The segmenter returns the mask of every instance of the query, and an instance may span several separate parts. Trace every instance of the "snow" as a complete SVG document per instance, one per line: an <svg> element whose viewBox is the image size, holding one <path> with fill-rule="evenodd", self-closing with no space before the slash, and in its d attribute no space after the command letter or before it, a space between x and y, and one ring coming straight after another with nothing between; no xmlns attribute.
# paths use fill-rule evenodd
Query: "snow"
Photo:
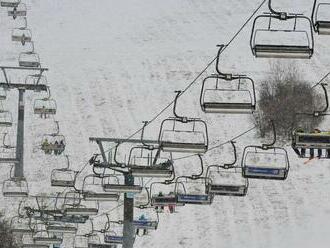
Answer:
<svg viewBox="0 0 330 248"><path fill-rule="evenodd" d="M36 52L40 55L41 65L49 68L47 75L52 97L57 101L58 110L55 119L59 121L61 134L65 135L67 144L65 153L69 155L71 169L80 170L98 149L97 144L89 142L88 137L127 137L142 126L142 121L151 119L175 98L174 90L184 89L217 54L216 44L227 43L261 1L199 0L123 0L119 1L109 0L88 1L82 0L26 0L28 18L28 26L31 30ZM136 239L134 247L152 247L167 248L174 247L279 248L327 247L330 241L329 232L330 203L329 160L314 160L304 166L304 160L298 159L290 147L286 145L291 167L286 181L250 180L248 195L242 198L216 196L211 206L187 206L178 208L178 213L172 214L167 213L161 214L159 228L146 237ZM44 134L56 132L53 118L43 119L33 113L33 101L44 97L41 93L25 92L25 175L29 184L30 194L53 193L59 188L50 188L50 174L53 169L66 167L65 157L46 156L40 149L40 142ZM227 141L253 126L250 115L203 114L199 105L199 97L202 79L215 72L214 63L178 101L178 113L190 117L201 118L207 122L211 147ZM246 74L254 79L257 88L268 73L269 66L274 60L253 57L249 45L251 22L224 52L219 65L224 72ZM313 84L329 71L329 37L315 35L315 52L311 60L287 61L298 65L305 80ZM11 41L11 29L21 25L19 20L13 20L7 16L6 9L1 8L0 15L1 64L17 66L19 53L30 49L29 43L22 47L20 43ZM289 1L279 0L274 2L274 8L310 15L312 6L309 0ZM203 155L205 165L228 163L232 158L232 153L228 144ZM175 161L178 175L198 173L199 160L193 157ZM255 130L237 140L239 162L245 145L256 145L267 142L258 138ZM158 119L146 128L146 138L157 140L162 119L172 116L172 109L168 108ZM9 216L17 215L17 200L0 197L0 207ZM16 121L18 92L11 90L3 106L11 111ZM88 165L78 177L78 186L80 189L84 177L92 172ZM24 80L26 73L10 72L11 81ZM10 166L2 165L0 182L9 177ZM116 207L116 203L102 203L99 208L101 213ZM3 132L10 132L12 143L15 139L15 125L11 128L2 128ZM111 212L111 218L121 219L122 207ZM101 227L106 220L105 215L95 219L95 226ZM65 235L65 247L72 247L72 236ZM81 225L81 233L90 229L90 224ZM258 14L268 11L265 4ZM175 154L175 159L186 154ZM322 124L327 127L329 119Z"/></svg>

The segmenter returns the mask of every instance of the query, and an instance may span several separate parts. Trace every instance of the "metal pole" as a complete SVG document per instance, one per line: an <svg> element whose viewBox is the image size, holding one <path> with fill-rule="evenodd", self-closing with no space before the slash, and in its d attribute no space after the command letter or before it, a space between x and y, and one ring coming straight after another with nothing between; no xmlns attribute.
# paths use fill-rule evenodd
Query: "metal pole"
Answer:
<svg viewBox="0 0 330 248"><path fill-rule="evenodd" d="M123 237L123 248L133 248L133 247L135 236L134 231L135 233L135 229L133 225L134 211L134 195L126 193L125 192L124 199L124 208ZM125 177L125 185L134 185L134 177L126 174Z"/></svg>
<svg viewBox="0 0 330 248"><path fill-rule="evenodd" d="M24 95L25 89L18 89L19 91L18 112L17 134L16 151L16 158L19 162L15 164L14 173L14 177L23 178L24 176L24 172L23 168L24 162L24 115Z"/></svg>

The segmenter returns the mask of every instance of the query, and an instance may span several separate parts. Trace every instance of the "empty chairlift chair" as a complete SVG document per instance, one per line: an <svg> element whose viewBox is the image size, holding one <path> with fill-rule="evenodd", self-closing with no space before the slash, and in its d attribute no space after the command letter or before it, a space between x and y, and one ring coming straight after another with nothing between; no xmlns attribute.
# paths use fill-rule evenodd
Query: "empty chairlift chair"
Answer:
<svg viewBox="0 0 330 248"><path fill-rule="evenodd" d="M75 235L74 239L74 243L73 247L76 248L88 248L88 235Z"/></svg>
<svg viewBox="0 0 330 248"><path fill-rule="evenodd" d="M112 231L107 231L104 235L104 243L108 243L106 244L112 245L113 248L115 248L119 245L122 245L123 243L123 237L122 235L118 235L116 232Z"/></svg>
<svg viewBox="0 0 330 248"><path fill-rule="evenodd" d="M104 175L104 177L99 177L93 174L86 176L83 181L82 192L83 197L85 201L118 201L119 199L119 193L114 193L104 192L103 187L103 183L106 179L106 178L111 176Z"/></svg>
<svg viewBox="0 0 330 248"><path fill-rule="evenodd" d="M22 242L21 240L22 246L20 247L25 248L49 248L49 245L41 244L37 244L34 242L32 234L23 234L22 237Z"/></svg>
<svg viewBox="0 0 330 248"><path fill-rule="evenodd" d="M160 148L154 149L150 149L144 146L139 146L133 147L130 151L128 165L130 173L135 177L154 177L167 178L171 177L174 173L173 161L172 158L171 153L161 152Z"/></svg>
<svg viewBox="0 0 330 248"><path fill-rule="evenodd" d="M47 225L46 229L49 234L60 233L71 234L75 234L77 231L77 226L73 225L65 224L60 222L56 222L56 223L53 222L48 225Z"/></svg>
<svg viewBox="0 0 330 248"><path fill-rule="evenodd" d="M189 204L206 205L210 205L213 201L214 195L212 194L205 193L205 182L206 178L202 177L196 178L184 176L177 177L176 184L176 186L177 186L180 181L184 184L185 188L185 192L179 192L177 191L178 187L176 187L175 194L176 194L177 198L177 202L183 204Z"/></svg>
<svg viewBox="0 0 330 248"><path fill-rule="evenodd" d="M0 6L3 7L9 7L13 8L18 6L20 4L21 0L4 0L0 2Z"/></svg>
<svg viewBox="0 0 330 248"><path fill-rule="evenodd" d="M58 169L53 169L51 173L51 186L56 187L74 187L75 185L75 181L77 172L73 170L70 169L70 164L68 156L66 156L67 162L67 167Z"/></svg>
<svg viewBox="0 0 330 248"><path fill-rule="evenodd" d="M38 74L31 74L26 76L25 80L25 84L38 85L46 85L47 87L47 80L46 76L42 75L37 73ZM48 90L48 98L50 98L50 93ZM38 92L37 90L36 92Z"/></svg>
<svg viewBox="0 0 330 248"><path fill-rule="evenodd" d="M11 127L13 124L12 116L11 112L7 111L1 111L0 114L0 127Z"/></svg>
<svg viewBox="0 0 330 248"><path fill-rule="evenodd" d="M264 144L260 146L255 146L253 145L245 147L243 152L242 163L241 165L243 170L242 172L244 177L248 178L263 179L267 179L286 180L289 170L289 161L287 151L281 147L277 147L273 146L276 141L276 136L275 127L273 124L274 136L274 141L270 144Z"/></svg>
<svg viewBox="0 0 330 248"><path fill-rule="evenodd" d="M38 245L61 245L63 241L63 237L58 236L54 234L52 234L45 230L39 230L41 231L37 231L33 236L34 243Z"/></svg>
<svg viewBox="0 0 330 248"><path fill-rule="evenodd" d="M20 53L19 56L18 62L20 67L37 68L41 67L39 55L34 51L34 44L35 43L31 42L30 43L32 47L31 51L23 52Z"/></svg>
<svg viewBox="0 0 330 248"><path fill-rule="evenodd" d="M4 197L28 197L29 192L28 185L28 184L25 178L17 178L13 177L13 178L8 179L3 182L3 193Z"/></svg>
<svg viewBox="0 0 330 248"><path fill-rule="evenodd" d="M131 185L126 185L124 182L124 180L123 176L112 175L108 175L110 176L103 178L103 189L105 192L112 193L140 193L142 190L142 186L141 186L137 184Z"/></svg>
<svg viewBox="0 0 330 248"><path fill-rule="evenodd" d="M25 4L23 3L19 3L17 7L13 7L12 9L8 10L8 16L12 16L14 20L15 19L18 17L25 17L27 14L27 9Z"/></svg>
<svg viewBox="0 0 330 248"><path fill-rule="evenodd" d="M312 12L312 16L311 18L313 23L314 29L319 35L330 35L330 2L326 0L314 0L313 10Z"/></svg>
<svg viewBox="0 0 330 248"><path fill-rule="evenodd" d="M252 79L248 77L243 75L239 75L225 74L219 71L219 59L221 51L224 46L221 45L217 56L216 69L218 74L213 75L206 77L203 81L200 96L200 105L202 110L206 113L227 113L248 114L252 113L255 109L256 105L256 100L254 83Z"/></svg>
<svg viewBox="0 0 330 248"><path fill-rule="evenodd" d="M206 193L209 194L231 196L246 196L248 189L248 179L242 176L242 170L241 166L236 165L237 160L236 149L234 143L232 142L234 149L235 159L233 163L229 164L225 164L221 166L219 165L212 165L207 168L206 177Z"/></svg>
<svg viewBox="0 0 330 248"><path fill-rule="evenodd" d="M160 148L165 152L179 152L194 153L198 154L207 152L208 146L208 137L207 124L203 120L195 118L190 118L178 116L176 113L176 106L177 100L181 93L181 91L177 91L177 93L174 104L173 111L175 117L171 117L166 119L162 121L159 134L158 140Z"/></svg>
<svg viewBox="0 0 330 248"><path fill-rule="evenodd" d="M252 52L255 57L266 58L287 58L308 59L312 57L314 50L313 25L311 20L307 17L299 14L290 14L283 12L274 11L271 7L271 0L269 0L269 7L270 13L257 16L254 21L250 40L250 44Z"/></svg>
<svg viewBox="0 0 330 248"><path fill-rule="evenodd" d="M7 90L3 88L0 88L0 100L6 100L7 96Z"/></svg>
<svg viewBox="0 0 330 248"><path fill-rule="evenodd" d="M33 231L33 230L30 226L30 222L29 218L21 216L16 216L12 218L10 224L10 230L15 234L32 233Z"/></svg>
<svg viewBox="0 0 330 248"><path fill-rule="evenodd" d="M70 191L65 194L65 196L64 203L62 207L66 216L91 216L96 215L98 214L99 206L98 202L92 201L87 201L83 200L79 192L74 191Z"/></svg>
<svg viewBox="0 0 330 248"><path fill-rule="evenodd" d="M20 53L19 58L19 66L21 67L25 67L36 68L40 67L40 62L39 55L36 53L32 51L28 51L30 52L24 52Z"/></svg>

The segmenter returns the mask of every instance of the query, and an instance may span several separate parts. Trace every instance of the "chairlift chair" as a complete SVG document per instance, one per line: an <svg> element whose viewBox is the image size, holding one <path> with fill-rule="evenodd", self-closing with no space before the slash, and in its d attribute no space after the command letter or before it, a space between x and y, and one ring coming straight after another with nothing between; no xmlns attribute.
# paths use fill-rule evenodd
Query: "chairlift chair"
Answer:
<svg viewBox="0 0 330 248"><path fill-rule="evenodd" d="M7 111L4 111L0 112L0 127L11 127L13 125L13 121L11 112Z"/></svg>
<svg viewBox="0 0 330 248"><path fill-rule="evenodd" d="M22 67L37 68L41 66L40 63L40 59L38 54L32 51L28 51L30 52L21 52L19 56L19 66Z"/></svg>
<svg viewBox="0 0 330 248"><path fill-rule="evenodd" d="M140 193L142 190L142 186L138 185L127 185L120 181L118 177L113 175L110 176L103 179L103 189L105 192L114 193Z"/></svg>
<svg viewBox="0 0 330 248"><path fill-rule="evenodd" d="M152 220L148 218L140 218L133 220L133 226L137 229L154 230L156 230L158 226L158 221Z"/></svg>
<svg viewBox="0 0 330 248"><path fill-rule="evenodd" d="M22 233L32 233L33 231L33 230L30 226L30 219L26 217L20 216L14 216L16 217L12 217L10 223L10 231L15 234Z"/></svg>
<svg viewBox="0 0 330 248"><path fill-rule="evenodd" d="M165 152L175 152L198 153L205 153L208 148L208 137L207 124L203 120L195 118L190 118L178 116L176 113L176 106L177 100L181 93L181 91L176 91L177 94L175 100L174 104L173 111L175 117L171 117L163 120L161 124L158 140L160 148Z"/></svg>
<svg viewBox="0 0 330 248"><path fill-rule="evenodd" d="M330 131L322 131L317 128L312 131L307 131L300 127L294 129L292 133L292 141L291 145L296 154L301 158L305 158L309 157L311 160L315 156L319 158L325 158L330 159ZM314 113L296 113L296 115L305 115L310 116L313 118L319 118L324 116L329 115L327 112L329 104L327 90L324 83L320 83L321 86L324 92L325 100L325 105L323 109L319 111L314 111ZM318 152L315 154L315 149Z"/></svg>
<svg viewBox="0 0 330 248"><path fill-rule="evenodd" d="M54 223L47 225L47 232L51 234L52 233L58 233L75 234L77 232L77 228L76 226L68 225L58 222L59 223Z"/></svg>
<svg viewBox="0 0 330 248"><path fill-rule="evenodd" d="M242 177L242 168L238 167L227 168L223 168L223 166L208 166L208 174L206 178L206 193L215 195L234 196L246 196L248 189L248 180Z"/></svg>
<svg viewBox="0 0 330 248"><path fill-rule="evenodd" d="M42 99L36 99L34 102L34 114L42 116L53 115L57 114L56 113L57 107L56 102L54 99L44 98Z"/></svg>
<svg viewBox="0 0 330 248"><path fill-rule="evenodd" d="M77 172L70 169L70 164L68 156L66 156L67 162L67 166L64 168L57 169L53 169L51 173L51 186L58 187L74 187L75 185L75 181Z"/></svg>
<svg viewBox="0 0 330 248"><path fill-rule="evenodd" d="M290 14L283 12L274 11L271 6L271 0L269 0L269 7L270 13L257 16L254 20L250 40L250 44L252 52L255 57L268 58L287 58L308 59L312 57L314 50L313 23L309 18L303 15L297 14ZM278 27L274 27L274 23L278 23ZM288 25L291 27L286 27Z"/></svg>
<svg viewBox="0 0 330 248"><path fill-rule="evenodd" d="M26 76L25 80L25 84L39 85L40 84L45 85L49 84L47 82L47 79L45 75L41 75L40 73L38 74L39 73L35 74L31 74ZM48 95L49 97L49 94Z"/></svg>
<svg viewBox="0 0 330 248"><path fill-rule="evenodd" d="M60 222L64 223L79 224L85 224L89 218L89 216L83 215L64 215L60 216L54 216L54 220Z"/></svg>
<svg viewBox="0 0 330 248"><path fill-rule="evenodd" d="M220 72L219 65L220 55L225 45L219 45L216 63L216 68L217 74L206 77L203 81L200 96L200 105L202 110L206 113L227 113L248 114L252 113L255 109L256 105L256 100L254 83L252 79L244 75L239 75L225 74Z"/></svg>
<svg viewBox="0 0 330 248"><path fill-rule="evenodd" d="M82 191L82 195L85 201L118 201L119 199L119 194L117 193L110 193L104 192L103 187L103 183L105 179L106 177L110 177L110 175L106 175L104 176L105 178L101 178L93 174L86 176L83 181Z"/></svg>
<svg viewBox="0 0 330 248"><path fill-rule="evenodd" d="M217 75L213 75L206 77L203 81L200 98L200 103L202 110L206 113L215 113L246 114L250 114L254 112L256 105L254 86L252 79L245 76L238 76L233 77L229 80L221 78ZM251 90L247 89L242 89L240 85L242 80L244 80L252 84ZM231 84L230 88L223 88L224 85L229 83ZM237 88L232 88L232 85L237 82ZM214 86L210 86L211 82L215 84Z"/></svg>
<svg viewBox="0 0 330 248"><path fill-rule="evenodd" d="M120 236L115 233L106 233L104 236L104 242L110 244L114 245L113 248L118 247L115 245L120 245L123 244L123 236Z"/></svg>
<svg viewBox="0 0 330 248"><path fill-rule="evenodd" d="M65 215L76 216L74 215L90 216L97 215L98 213L98 207L88 207L82 204L78 204L80 205L70 206L66 206L64 210Z"/></svg>
<svg viewBox="0 0 330 248"><path fill-rule="evenodd" d="M21 0L3 0L0 2L0 6L3 7L12 7L12 8L16 7L20 4Z"/></svg>
<svg viewBox="0 0 330 248"><path fill-rule="evenodd" d="M296 129L293 131L292 138L292 147L293 149L300 158L308 158L306 157L313 158L315 155L319 158L325 158L330 159L330 132L323 132L318 130L318 132L307 132L300 129ZM317 154L314 154L314 149L317 150Z"/></svg>
<svg viewBox="0 0 330 248"><path fill-rule="evenodd" d="M172 158L171 153L167 153L161 152L160 148L155 149L151 149L145 146L138 146L131 148L128 161L129 172L135 177L154 177L167 178L171 177L174 173L173 161Z"/></svg>
<svg viewBox="0 0 330 248"><path fill-rule="evenodd" d="M22 235L22 239L21 243L22 243L21 247L24 248L49 248L49 245L41 244L36 244L33 239L32 234L24 234Z"/></svg>
<svg viewBox="0 0 330 248"><path fill-rule="evenodd" d="M3 196L6 197L28 197L29 192L28 188L28 184L25 178L17 178L13 177L9 179L8 179L3 182Z"/></svg>
<svg viewBox="0 0 330 248"><path fill-rule="evenodd" d="M24 3L20 3L16 6L18 7L13 7L13 9L8 10L8 16L12 16L14 20L15 19L18 17L25 17L27 14L27 9L25 4Z"/></svg>
<svg viewBox="0 0 330 248"><path fill-rule="evenodd" d="M176 180L176 186L175 193L177 196L177 201L178 203L187 204L208 205L210 205L213 201L214 195L205 193L205 182L206 178L204 177L198 177L179 176ZM182 181L182 182L185 186L185 192L178 192L178 188L177 186L179 182L184 179L186 181ZM194 187L188 187L187 183L188 184L194 184Z"/></svg>
<svg viewBox="0 0 330 248"><path fill-rule="evenodd" d="M330 14L329 16L330 8L330 2L321 2L323 1L314 0L313 8L312 12L312 16L311 18L313 23L314 29L319 35L330 35Z"/></svg>
<svg viewBox="0 0 330 248"><path fill-rule="evenodd" d="M1 102L2 100L6 100L7 96L7 90L1 87L0 90L0 98Z"/></svg>
<svg viewBox="0 0 330 248"><path fill-rule="evenodd" d="M99 236L96 232L93 232L89 234L88 237L87 244L88 242L88 247L91 248L92 246L95 247L92 245L99 245L101 244L101 240Z"/></svg>
<svg viewBox="0 0 330 248"><path fill-rule="evenodd" d="M59 155L63 153L61 152L64 152L66 145L65 137L59 133L59 127L58 122L55 122L57 127L57 131L55 133L49 134L45 134L42 139L41 150L42 150L47 154L51 155L54 151L54 155Z"/></svg>
<svg viewBox="0 0 330 248"><path fill-rule="evenodd" d="M19 42L24 46L27 42L32 42L32 34L31 30L25 27L20 27L22 28L15 28L12 30L11 39L12 41Z"/></svg>
<svg viewBox="0 0 330 248"><path fill-rule="evenodd" d="M61 245L63 241L63 237L61 237L54 235L50 235L50 233L48 231L44 230L40 231L38 231L33 235L33 239L35 244L46 245Z"/></svg>
<svg viewBox="0 0 330 248"><path fill-rule="evenodd" d="M175 181L170 181L168 182L155 182L151 183L150 188L150 205L157 211L155 212L162 213L166 206L169 210L171 214L175 212L175 208L180 206L184 206L185 204L181 202L179 204L177 194L174 192L179 192L179 188L181 193L185 193L185 187L183 183L181 182L176 183ZM166 192L164 192L164 188L159 189L161 185L166 188ZM157 191L155 193L155 187ZM174 187L171 186L174 185Z"/></svg>
<svg viewBox="0 0 330 248"><path fill-rule="evenodd" d="M280 147L270 147L264 148L260 146L247 146L244 150L242 162L243 172L243 176L247 178L264 179L270 179L285 180L287 177L289 169L289 162L286 150Z"/></svg>
<svg viewBox="0 0 330 248"><path fill-rule="evenodd" d="M79 192L75 191L69 191L65 193L64 202L62 207L66 216L77 216L75 215L88 216L96 215L98 214L99 206L98 202L93 202L89 201L89 202L83 200Z"/></svg>
<svg viewBox="0 0 330 248"><path fill-rule="evenodd" d="M251 145L244 148L244 150L241 164L243 177L248 178L263 179L267 179L286 180L289 170L289 161L287 152L284 148L280 147L275 147L274 145L276 142L276 132L274 124L272 123L274 137L273 142L269 144L264 144L260 146Z"/></svg>
<svg viewBox="0 0 330 248"><path fill-rule="evenodd" d="M75 235L74 242L74 246L72 247L77 248L88 248L88 236L86 235Z"/></svg>
<svg viewBox="0 0 330 248"><path fill-rule="evenodd" d="M236 165L237 159L236 148L233 141L230 141L234 149L234 160L232 163L221 165L214 165L208 166L206 173L206 193L209 194L231 196L246 196L248 189L248 179L243 177L242 176L242 168Z"/></svg>

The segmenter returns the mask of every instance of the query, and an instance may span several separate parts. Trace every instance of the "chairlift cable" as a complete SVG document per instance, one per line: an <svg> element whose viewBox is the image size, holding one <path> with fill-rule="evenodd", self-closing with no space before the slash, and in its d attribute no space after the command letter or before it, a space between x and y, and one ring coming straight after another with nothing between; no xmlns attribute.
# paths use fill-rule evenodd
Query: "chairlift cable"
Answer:
<svg viewBox="0 0 330 248"><path fill-rule="evenodd" d="M209 148L207 152L208 152L217 148L219 148L226 144L230 143L232 141L236 140L241 137L248 133L257 128L257 126L255 126L234 137L229 140L228 140L213 147ZM172 160L175 161L191 157L196 156L196 154L191 154L193 155L189 155L182 157L174 159Z"/></svg>
<svg viewBox="0 0 330 248"><path fill-rule="evenodd" d="M326 75L321 78L317 83L312 86L312 89L319 85L330 75L330 70Z"/></svg>
<svg viewBox="0 0 330 248"><path fill-rule="evenodd" d="M251 20L254 16L264 4L267 0L263 0L259 5L253 12L251 15L239 29L222 50L220 54L222 54L228 47L236 38ZM218 56L215 56L207 65L192 81L181 93L180 96L181 96L190 88L194 85L201 76L216 60ZM176 100L174 100L169 103L156 115L146 124L146 126L153 122L154 121L168 109L175 101ZM131 138L144 129L140 128L127 138L127 140ZM105 151L105 152L109 152L115 148L115 146L114 146Z"/></svg>

